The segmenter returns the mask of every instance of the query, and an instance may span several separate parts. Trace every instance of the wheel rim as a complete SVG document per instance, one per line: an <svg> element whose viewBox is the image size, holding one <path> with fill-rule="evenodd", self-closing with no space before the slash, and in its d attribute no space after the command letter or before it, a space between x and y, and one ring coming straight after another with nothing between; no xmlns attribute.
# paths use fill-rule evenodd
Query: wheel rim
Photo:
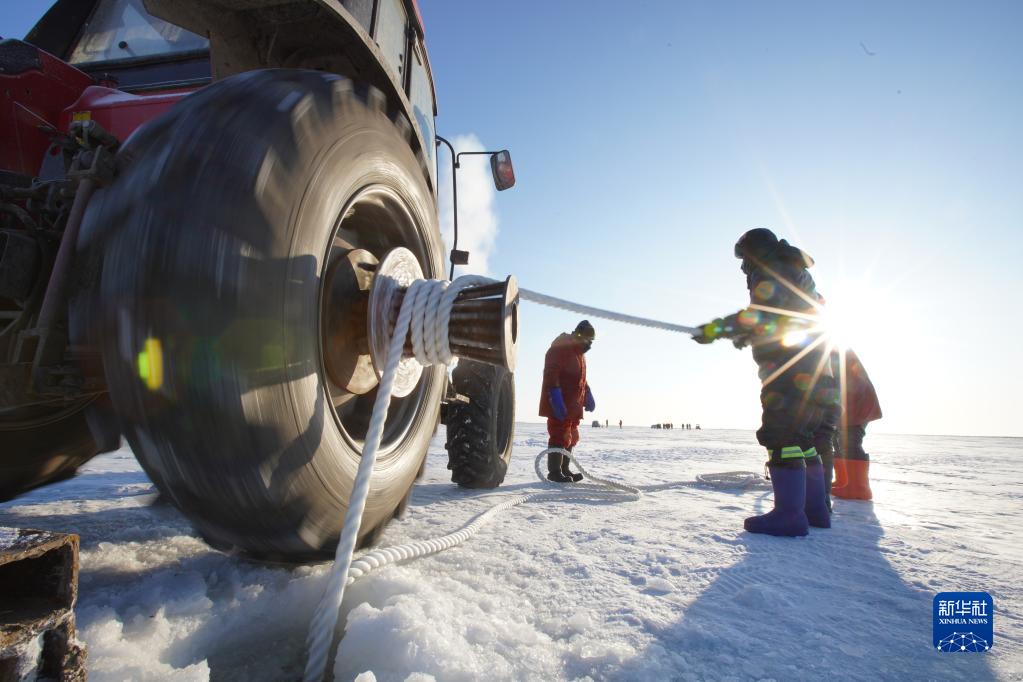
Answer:
<svg viewBox="0 0 1023 682"><path fill-rule="evenodd" d="M362 288L371 277L330 277L331 273L350 268L372 272L386 253L397 247L405 247L414 253L427 278L434 276L430 247L425 232L429 228L418 223L403 198L392 189L383 185L370 185L355 193L341 212L326 249L320 287L320 373L334 419L343 436L356 451L361 452L378 390L375 373L369 383L366 366L372 371L367 338L364 296L368 298L368 290ZM381 441L380 456L394 451L403 441L413 426L430 389L434 373L424 372L415 389L405 397L392 397ZM330 356L339 342L346 344L347 364L355 367L353 381L345 382L349 377L339 377L337 367L328 367ZM349 327L340 338L337 334L339 322L335 317L340 310ZM362 359L356 363L350 356L357 354Z"/></svg>
<svg viewBox="0 0 1023 682"><path fill-rule="evenodd" d="M508 451L513 429L512 420L504 418L514 407L513 384L512 373L507 373L501 382L495 413L495 417L497 421L497 452L503 456Z"/></svg>

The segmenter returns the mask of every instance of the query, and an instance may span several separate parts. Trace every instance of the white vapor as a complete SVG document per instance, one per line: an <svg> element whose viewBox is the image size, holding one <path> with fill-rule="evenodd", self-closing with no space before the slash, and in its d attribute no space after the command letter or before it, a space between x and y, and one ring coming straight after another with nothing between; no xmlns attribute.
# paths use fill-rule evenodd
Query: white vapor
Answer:
<svg viewBox="0 0 1023 682"><path fill-rule="evenodd" d="M469 252L469 265L457 267L456 275L467 274L489 275L489 258L494 248L498 231L498 220L494 207L495 190L489 163L489 157L485 155L462 156L458 173L458 203L459 233L458 248ZM446 274L450 266L447 259L453 244L453 208L451 178L451 163L447 148L442 146L438 148L439 160L439 197L441 233L445 244ZM474 133L452 137L451 142L457 152L482 151L486 149Z"/></svg>

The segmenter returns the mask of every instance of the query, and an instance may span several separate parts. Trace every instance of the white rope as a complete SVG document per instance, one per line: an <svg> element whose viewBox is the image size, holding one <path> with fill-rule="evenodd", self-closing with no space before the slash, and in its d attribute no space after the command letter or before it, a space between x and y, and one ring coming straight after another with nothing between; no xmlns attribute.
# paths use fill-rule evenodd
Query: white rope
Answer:
<svg viewBox="0 0 1023 682"><path fill-rule="evenodd" d="M694 335L700 332L699 328L691 327L645 318L618 313L575 303L529 290L519 288L519 294L522 299L548 306L599 318L607 319L628 324Z"/></svg>
<svg viewBox="0 0 1023 682"><path fill-rule="evenodd" d="M351 581L352 559L368 494L372 472L388 412L395 373L402 356L405 339L411 334L414 357L421 365L448 364L454 359L448 341L448 327L455 298L463 288L494 281L480 276L466 276L449 283L443 280L417 280L410 285L403 300L390 343L361 457L327 587L315 614L307 638L308 656L304 673L305 682L320 682L328 670L328 662L345 587ZM364 573L365 567L379 560L363 558L358 570ZM435 551L442 549L436 540L426 542Z"/></svg>
<svg viewBox="0 0 1023 682"><path fill-rule="evenodd" d="M330 587L314 618L308 641L309 649L305 680L322 680L330 651L343 589L368 573L393 563L429 556L461 544L475 535L496 516L505 510L528 502L606 499L618 501L637 501L643 494L638 488L593 476L587 472L570 451L559 448L548 448L537 455L534 465L538 478L546 486L542 491L510 497L481 513L461 528L444 536L388 547L374 549L351 561L337 601L328 597L335 586L335 576L340 576L337 562L331 576ZM547 481L541 470L541 462L548 454L556 452L567 455L590 483L554 483ZM328 604L334 617L329 622L320 615ZM326 652L315 647L327 646Z"/></svg>
<svg viewBox="0 0 1023 682"><path fill-rule="evenodd" d="M633 501L641 496L640 489L589 475L569 451L551 447L538 455L535 464L537 476L547 484L539 465L542 457L554 452L565 453L591 483L572 484L571 490L549 490L510 498L485 511L460 530L442 537L371 551L352 562L368 493L373 469L389 407L394 378L407 336L411 336L414 356L421 365L450 364L454 358L448 342L448 327L455 298L463 288L495 282L487 277L462 276L450 283L442 280L417 280L409 286L399 312L373 408L372 415L327 587L314 615L307 638L308 656L304 673L304 682L321 682L333 666L329 660L345 587L359 577L386 564L432 554L457 545L475 534L500 511L529 501L607 498ZM520 288L520 295L527 300L592 316L636 325L694 334L696 329L580 305Z"/></svg>
<svg viewBox="0 0 1023 682"><path fill-rule="evenodd" d="M607 497L624 500L638 500L642 495L642 491L638 488L614 481L593 476L580 464L571 451L556 447L552 447L544 450L538 455L534 462L534 468L538 478L542 481L546 481L541 466L541 461L544 456L553 453L558 453L568 456L571 461L578 469L588 483L577 483L572 486L572 491L586 490L590 496ZM574 498L579 493L571 492L567 495ZM609 490L601 490L605 487Z"/></svg>
<svg viewBox="0 0 1023 682"><path fill-rule="evenodd" d="M389 564L430 555L458 545L474 535L501 511L528 502L538 500L598 499L603 498L625 501L638 500L643 493L638 489L621 483L595 477L587 473L570 452L560 448L550 448L540 452L535 461L535 468L538 478L548 487L542 491L515 496L504 500L478 515L460 529L441 537L371 550L352 562L346 584L350 585L358 578ZM567 455L576 466L591 483L574 483L569 487L547 481L541 470L541 462L546 455L555 452Z"/></svg>

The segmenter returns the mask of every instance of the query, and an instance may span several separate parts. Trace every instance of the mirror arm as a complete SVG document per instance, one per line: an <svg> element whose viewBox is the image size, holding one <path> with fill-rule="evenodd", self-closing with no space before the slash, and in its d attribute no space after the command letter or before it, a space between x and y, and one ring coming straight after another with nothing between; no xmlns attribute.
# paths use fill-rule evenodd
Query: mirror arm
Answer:
<svg viewBox="0 0 1023 682"><path fill-rule="evenodd" d="M456 153L451 143L440 135L435 135L437 147L442 143L448 147L452 162L453 217L453 246L450 256L451 267L449 279L454 280L453 274L456 263L465 265L468 261L468 252L458 252L458 216L457 193L457 171L460 167L460 157L464 155L482 155L493 156L501 151L469 151Z"/></svg>
<svg viewBox="0 0 1023 682"><path fill-rule="evenodd" d="M452 251L449 257L451 263L449 280L454 280L453 274L455 265L455 252L457 251L458 239L458 216L457 193L457 170L459 167L458 156L450 142L439 135L435 135L438 147L442 143L448 147L450 154L452 166L453 213L453 246Z"/></svg>

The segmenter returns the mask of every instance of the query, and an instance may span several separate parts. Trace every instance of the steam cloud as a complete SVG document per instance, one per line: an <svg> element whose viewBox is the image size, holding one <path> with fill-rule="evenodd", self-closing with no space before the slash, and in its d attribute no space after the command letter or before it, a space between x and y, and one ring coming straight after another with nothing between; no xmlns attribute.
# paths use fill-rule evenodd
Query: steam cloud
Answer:
<svg viewBox="0 0 1023 682"><path fill-rule="evenodd" d="M494 208L495 190L489 164L489 157L485 155L461 157L458 173L459 234L458 249L470 251L469 264L458 268L456 275L463 274L489 275L489 258L494 248L498 231L498 220ZM438 149L439 159L439 198L441 231L445 246L445 262L453 243L453 207L451 183L451 163L446 148L442 147ZM451 140L456 152L485 151L485 147L475 134L454 136Z"/></svg>

